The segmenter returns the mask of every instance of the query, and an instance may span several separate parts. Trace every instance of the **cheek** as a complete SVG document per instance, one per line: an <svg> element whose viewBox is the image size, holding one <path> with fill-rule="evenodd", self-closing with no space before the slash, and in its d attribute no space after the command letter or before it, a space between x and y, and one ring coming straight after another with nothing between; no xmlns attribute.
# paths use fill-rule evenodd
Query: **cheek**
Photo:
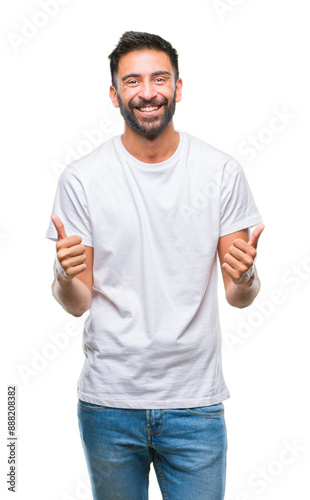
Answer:
<svg viewBox="0 0 310 500"><path fill-rule="evenodd" d="M124 92L122 97L124 104L128 105L129 103L134 106L138 104L139 101L138 92L134 91L134 93L131 89L131 91L126 91Z"/></svg>
<svg viewBox="0 0 310 500"><path fill-rule="evenodd" d="M169 88L168 90L167 88L163 94L167 100L171 102L172 101L173 101L175 91L174 88L170 87Z"/></svg>

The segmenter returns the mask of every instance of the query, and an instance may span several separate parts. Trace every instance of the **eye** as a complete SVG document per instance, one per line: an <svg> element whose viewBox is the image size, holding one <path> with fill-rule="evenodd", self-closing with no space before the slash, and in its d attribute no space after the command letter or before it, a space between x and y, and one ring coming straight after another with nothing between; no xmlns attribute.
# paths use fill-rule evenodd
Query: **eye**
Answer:
<svg viewBox="0 0 310 500"><path fill-rule="evenodd" d="M130 84L134 84L137 83L137 80L131 80L126 83Z"/></svg>
<svg viewBox="0 0 310 500"><path fill-rule="evenodd" d="M165 81L165 79L161 77L159 77L155 80L157 81L161 82L160 83Z"/></svg>

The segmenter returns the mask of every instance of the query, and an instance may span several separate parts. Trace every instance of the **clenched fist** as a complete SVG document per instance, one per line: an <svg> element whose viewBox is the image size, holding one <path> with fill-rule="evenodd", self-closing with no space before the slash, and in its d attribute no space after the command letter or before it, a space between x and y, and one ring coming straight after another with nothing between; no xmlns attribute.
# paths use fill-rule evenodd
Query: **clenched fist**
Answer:
<svg viewBox="0 0 310 500"><path fill-rule="evenodd" d="M85 255L86 247L81 244L82 240L80 236L76 235L67 237L63 223L57 215L52 214L51 219L58 233L58 241L56 244L57 255L56 264L56 273L57 271L57 265L62 267L60 270L58 266L58 276L60 276L64 279L71 280L77 275L85 271L86 267L86 253Z"/></svg>
<svg viewBox="0 0 310 500"><path fill-rule="evenodd" d="M264 224L259 224L254 230L248 243L239 238L234 240L232 245L224 256L224 262L222 265L223 270L229 275L235 284L242 284L248 282L251 276L254 275L255 271L253 264L257 253L257 244L260 236L265 227Z"/></svg>

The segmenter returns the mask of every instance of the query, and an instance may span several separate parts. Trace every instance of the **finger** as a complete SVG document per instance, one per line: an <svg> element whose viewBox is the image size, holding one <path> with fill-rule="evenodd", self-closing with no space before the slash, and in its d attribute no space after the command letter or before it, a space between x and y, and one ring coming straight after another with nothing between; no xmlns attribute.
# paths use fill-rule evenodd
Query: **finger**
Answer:
<svg viewBox="0 0 310 500"><path fill-rule="evenodd" d="M227 263L225 263L222 265L222 269L234 280L236 280L240 279L240 272L239 272Z"/></svg>
<svg viewBox="0 0 310 500"><path fill-rule="evenodd" d="M252 256L254 258L256 255L256 249L247 242L244 240L240 238L233 240L233 246Z"/></svg>
<svg viewBox="0 0 310 500"><path fill-rule="evenodd" d="M250 239L249 244L256 249L257 247L258 240L261 234L265 227L264 224L259 224L259 225L254 228L256 229L254 229Z"/></svg>
<svg viewBox="0 0 310 500"><path fill-rule="evenodd" d="M224 256L230 255L234 258L240 262L245 264L249 267L252 265L255 257L255 254L254 256L252 252L256 250L252 247L250 247L246 242L247 248L246 246L245 251L239 249L235 246L231 246L229 249L229 253ZM249 251L250 249L250 253L248 253Z"/></svg>
<svg viewBox="0 0 310 500"><path fill-rule="evenodd" d="M246 273L250 266L244 262L239 261L229 254L226 254L225 257L225 262L222 264L224 265L226 264L235 271L237 272L235 273L239 273L239 278L242 273Z"/></svg>
<svg viewBox="0 0 310 500"><path fill-rule="evenodd" d="M61 239L67 238L67 237L63 223L59 217L55 214L54 213L51 217L51 219L55 227L58 234L58 241Z"/></svg>
<svg viewBox="0 0 310 500"><path fill-rule="evenodd" d="M84 263L78 266L70 267L66 270L66 272L67 276L71 278L72 278L86 270L87 266L86 267L86 263Z"/></svg>
<svg viewBox="0 0 310 500"><path fill-rule="evenodd" d="M66 258L61 260L61 265L66 272L68 268L78 266L86 262L86 254L85 254L77 256L68 258Z"/></svg>
<svg viewBox="0 0 310 500"><path fill-rule="evenodd" d="M57 255L59 260L61 260L85 254L86 248L84 245L76 244L71 245L71 241L75 242L74 237L69 237L64 243L62 246L61 243L58 247Z"/></svg>
<svg viewBox="0 0 310 500"><path fill-rule="evenodd" d="M82 240L82 238L81 237L77 235L73 235L62 240L59 240L56 244L57 251L59 251L62 249L67 249L71 248L75 246L79 246L81 244ZM83 249L85 249L84 245L82 245Z"/></svg>

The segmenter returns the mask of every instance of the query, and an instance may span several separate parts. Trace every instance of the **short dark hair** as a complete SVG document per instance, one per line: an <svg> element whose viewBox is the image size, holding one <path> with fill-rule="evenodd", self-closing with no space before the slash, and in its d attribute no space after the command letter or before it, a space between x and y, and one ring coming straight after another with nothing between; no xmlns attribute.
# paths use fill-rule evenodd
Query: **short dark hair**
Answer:
<svg viewBox="0 0 310 500"><path fill-rule="evenodd" d="M178 53L169 42L157 35L144 32L127 31L124 32L115 48L108 57L110 60L110 66L112 85L117 89L117 83L116 81L120 57L133 51L148 49L165 52L169 56L171 64L174 70L175 78L175 82L179 78L178 57Z"/></svg>

